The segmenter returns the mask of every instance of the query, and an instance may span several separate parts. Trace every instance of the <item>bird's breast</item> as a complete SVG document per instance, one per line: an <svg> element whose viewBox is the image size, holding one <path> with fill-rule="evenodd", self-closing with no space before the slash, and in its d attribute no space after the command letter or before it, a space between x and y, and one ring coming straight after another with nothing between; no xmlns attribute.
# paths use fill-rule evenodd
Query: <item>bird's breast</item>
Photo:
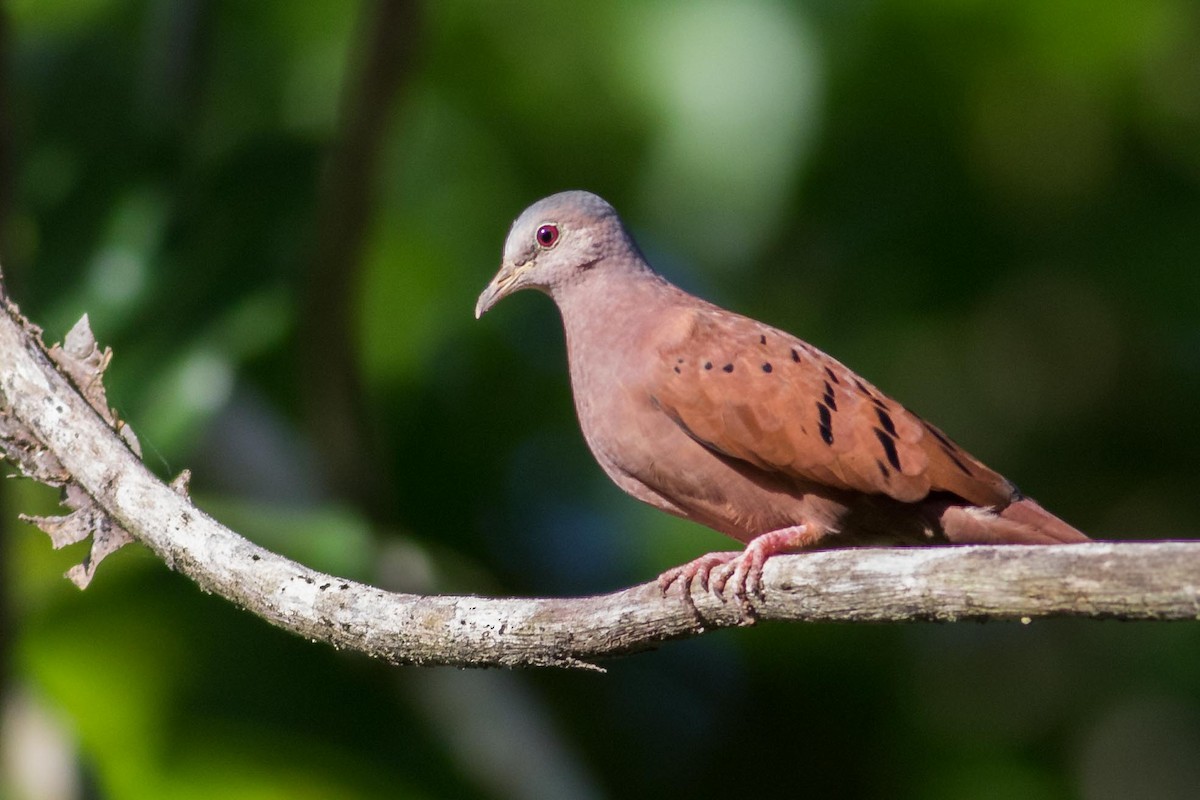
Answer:
<svg viewBox="0 0 1200 800"><path fill-rule="evenodd" d="M721 456L694 439L655 404L648 387L626 379L602 379L585 365L572 365L576 409L584 438L604 472L626 493L661 510L700 523L745 542L762 533L817 518L832 527L841 506L831 506L791 479ZM581 382L592 388L582 393L577 388Z"/></svg>
<svg viewBox="0 0 1200 800"><path fill-rule="evenodd" d="M696 310L670 301L648 309L660 300L651 293L631 315L631 303L578 317L564 310L570 376L577 414L585 440L605 473L628 495L746 542L764 532L813 520L832 526L844 507L820 494L821 488L723 456L699 442L654 402L656 381L661 379L661 352L673 342L689 338L696 324Z"/></svg>

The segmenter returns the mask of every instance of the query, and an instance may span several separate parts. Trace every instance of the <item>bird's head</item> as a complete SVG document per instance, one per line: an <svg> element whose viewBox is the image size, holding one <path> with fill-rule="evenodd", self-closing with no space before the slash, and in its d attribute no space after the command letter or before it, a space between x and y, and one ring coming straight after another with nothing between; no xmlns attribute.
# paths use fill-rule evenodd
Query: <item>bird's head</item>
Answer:
<svg viewBox="0 0 1200 800"><path fill-rule="evenodd" d="M599 196L583 191L567 191L542 199L525 210L512 225L504 247L503 260L500 269L478 299L475 314L478 319L505 296L522 289L533 288L555 297L557 290L578 280L610 256L627 253L632 244L612 206Z"/></svg>

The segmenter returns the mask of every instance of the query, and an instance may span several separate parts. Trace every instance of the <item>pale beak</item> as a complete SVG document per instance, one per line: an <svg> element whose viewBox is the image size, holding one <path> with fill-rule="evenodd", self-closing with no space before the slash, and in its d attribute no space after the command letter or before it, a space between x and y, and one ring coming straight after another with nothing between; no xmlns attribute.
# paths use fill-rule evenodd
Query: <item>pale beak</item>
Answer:
<svg viewBox="0 0 1200 800"><path fill-rule="evenodd" d="M527 262L515 266L505 263L478 298L475 310L476 319L480 318L498 302L513 291L522 288L523 284L518 280L526 271Z"/></svg>

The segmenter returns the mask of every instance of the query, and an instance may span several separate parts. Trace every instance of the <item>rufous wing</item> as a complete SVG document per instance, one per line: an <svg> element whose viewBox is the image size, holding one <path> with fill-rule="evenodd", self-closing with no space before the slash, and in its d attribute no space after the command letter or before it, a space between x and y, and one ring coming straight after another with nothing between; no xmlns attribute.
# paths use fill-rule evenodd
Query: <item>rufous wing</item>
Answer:
<svg viewBox="0 0 1200 800"><path fill-rule="evenodd" d="M1015 486L962 450L943 433L885 395L836 360L795 337L754 320L708 305L674 310L674 317L662 320L648 346L647 381L651 401L697 441L716 452L770 470L838 489L884 494L906 503L921 500L932 491L949 492L974 505L1005 507L1016 498Z"/></svg>

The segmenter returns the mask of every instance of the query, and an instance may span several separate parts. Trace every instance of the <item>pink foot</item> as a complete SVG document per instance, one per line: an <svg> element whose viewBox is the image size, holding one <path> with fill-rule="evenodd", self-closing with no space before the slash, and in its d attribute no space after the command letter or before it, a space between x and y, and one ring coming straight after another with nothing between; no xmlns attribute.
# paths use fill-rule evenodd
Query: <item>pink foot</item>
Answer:
<svg viewBox="0 0 1200 800"><path fill-rule="evenodd" d="M762 596L762 573L766 560L772 555L800 550L813 546L824 534L813 526L802 524L765 533L751 540L743 551L711 553L663 573L657 581L664 596L673 584L680 582L685 602L694 606L691 600L691 589L693 581L698 578L701 586L724 598L726 586L731 586L733 598L745 606L749 595Z"/></svg>
<svg viewBox="0 0 1200 800"><path fill-rule="evenodd" d="M676 582L680 582L684 596L690 600L690 594L692 583L698 579L702 588L708 590L710 576L715 568L729 563L742 555L742 551L726 551L709 553L685 564L665 571L658 579L658 585L664 597Z"/></svg>

